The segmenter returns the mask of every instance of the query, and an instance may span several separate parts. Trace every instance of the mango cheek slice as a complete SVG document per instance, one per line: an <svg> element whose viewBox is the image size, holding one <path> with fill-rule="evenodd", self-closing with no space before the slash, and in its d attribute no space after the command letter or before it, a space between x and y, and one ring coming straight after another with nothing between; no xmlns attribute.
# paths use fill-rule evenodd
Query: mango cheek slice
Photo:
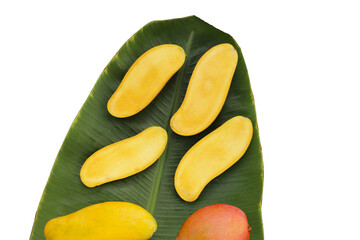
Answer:
<svg viewBox="0 0 360 240"><path fill-rule="evenodd" d="M175 188L180 197L186 201L191 202L196 200L206 185L213 179L218 176L238 161L246 151L251 141L253 133L253 127L250 119L241 116L237 116L232 118L215 130L206 136L189 149L187 153L182 158L177 168L175 175Z"/></svg>
<svg viewBox="0 0 360 240"><path fill-rule="evenodd" d="M107 107L110 114L116 117L121 118L129 117L139 112L143 109L154 99L169 80L182 66L185 60L185 52L180 46L172 44L164 44L152 48L139 57L130 68L124 77L119 86L108 102Z"/></svg>
<svg viewBox="0 0 360 240"><path fill-rule="evenodd" d="M154 163L161 155L165 149L167 142L167 133L162 127L151 127L134 136L112 144L105 147L97 151L88 158L83 165L80 172L81 181L88 187L94 187L108 182L125 178L144 170Z"/></svg>
<svg viewBox="0 0 360 240"><path fill-rule="evenodd" d="M173 131L180 135L187 136L198 134L207 128L216 118L220 112L225 102L232 80L236 67L238 59L238 55L236 49L230 44L227 43L214 46L203 55L197 63L193 72L183 101L180 107L172 118L170 124Z"/></svg>

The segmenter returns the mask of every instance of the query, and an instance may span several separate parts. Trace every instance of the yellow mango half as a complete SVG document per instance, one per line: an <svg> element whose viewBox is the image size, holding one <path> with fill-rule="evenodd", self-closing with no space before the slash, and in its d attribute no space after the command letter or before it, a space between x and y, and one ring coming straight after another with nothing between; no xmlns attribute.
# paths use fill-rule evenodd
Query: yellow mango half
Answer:
<svg viewBox="0 0 360 240"><path fill-rule="evenodd" d="M169 80L181 67L185 60L185 52L180 46L172 44L164 44L152 48L139 57L130 68L117 89L108 102L107 107L111 115L119 118L123 118L131 116L139 112L143 109L154 99Z"/></svg>
<svg viewBox="0 0 360 240"><path fill-rule="evenodd" d="M140 133L134 136L109 145L97 151L88 158L83 165L80 172L80 178L85 185L89 187L93 187L112 181L125 178L144 170L154 163L161 155L165 149L167 142L167 133L163 128L155 126L146 129Z"/></svg>
<svg viewBox="0 0 360 240"><path fill-rule="evenodd" d="M191 202L196 200L206 185L213 179L218 176L238 161L246 151L251 141L253 133L253 128L251 120L245 117L237 116L232 118L215 130L200 140L192 147L188 151L181 160L177 168L175 175L175 188L180 197L187 202Z"/></svg>
<svg viewBox="0 0 360 240"><path fill-rule="evenodd" d="M129 240L145 240L150 238L157 229L157 225L156 221L151 214L141 207L132 203L124 202L104 202L86 207L76 212L65 216L52 219L45 226L44 232L46 240Z"/></svg>
<svg viewBox="0 0 360 240"><path fill-rule="evenodd" d="M173 131L180 135L189 136L199 133L205 129L216 119L222 108L226 99L237 64L238 56L236 49L230 44L225 43L214 46L203 55L197 63L193 72L183 101L180 107L172 118L170 124Z"/></svg>

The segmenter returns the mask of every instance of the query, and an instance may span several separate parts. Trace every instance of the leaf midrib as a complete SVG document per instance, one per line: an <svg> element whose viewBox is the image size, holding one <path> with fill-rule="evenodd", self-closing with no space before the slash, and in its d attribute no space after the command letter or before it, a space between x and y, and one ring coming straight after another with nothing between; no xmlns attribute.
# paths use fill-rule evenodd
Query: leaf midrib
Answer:
<svg viewBox="0 0 360 240"><path fill-rule="evenodd" d="M171 140L171 138L168 138L168 142L164 152L158 160L158 163L151 192L148 203L146 208L149 213L153 215L155 210L160 188L161 181L163 174L165 165ZM176 110L178 105L182 82L184 78L188 64L188 57L184 64L177 74L174 93L174 96L172 100L172 105L165 130L167 131L168 137L171 130L170 125L170 121ZM186 56L189 56L189 52L193 43L194 31L191 31L187 40L184 46L184 51L185 49Z"/></svg>

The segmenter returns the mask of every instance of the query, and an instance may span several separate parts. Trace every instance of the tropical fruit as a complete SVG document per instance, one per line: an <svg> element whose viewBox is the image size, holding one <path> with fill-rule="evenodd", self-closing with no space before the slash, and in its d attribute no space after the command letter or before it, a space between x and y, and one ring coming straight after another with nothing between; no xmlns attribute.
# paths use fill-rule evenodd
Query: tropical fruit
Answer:
<svg viewBox="0 0 360 240"><path fill-rule="evenodd" d="M44 232L47 240L112 240L116 239L121 240L145 240L150 238L157 229L157 224L152 215L140 206L126 202L105 202L89 206L73 213L65 216L52 219L46 224Z"/></svg>
<svg viewBox="0 0 360 240"><path fill-rule="evenodd" d="M249 226L247 218L244 212L240 208L225 204L214 204L202 208L193 213L185 222L181 228L176 239L177 240L249 240L250 236L251 227Z"/></svg>
<svg viewBox="0 0 360 240"><path fill-rule="evenodd" d="M207 128L216 118L220 112L223 106L227 96L237 64L238 56L236 49L231 44L225 43L214 46L203 55L197 63L193 72L183 101L180 107L172 118L170 124L173 131L184 136L190 136L201 132Z"/></svg>
<svg viewBox="0 0 360 240"><path fill-rule="evenodd" d="M131 116L139 112L147 106L157 95L173 75L178 71L185 61L185 52L180 46L173 44L164 44L152 48L140 56L130 68L124 77L119 86L108 102L107 107L111 115L119 118L123 118Z"/></svg>
<svg viewBox="0 0 360 240"><path fill-rule="evenodd" d="M154 163L162 154L167 144L167 133L162 127L151 127L134 136L109 145L97 151L88 158L83 165L80 171L80 178L85 185L89 187L94 187L108 182L125 178L142 171Z"/></svg>
<svg viewBox="0 0 360 240"><path fill-rule="evenodd" d="M213 179L218 176L233 165L235 163L244 155L251 141L253 134L253 128L251 120L245 117L240 116L236 116L227 121L218 128L203 138L187 151L181 160L177 168L175 175L175 188L180 197L186 201L191 202L196 200L206 185Z"/></svg>

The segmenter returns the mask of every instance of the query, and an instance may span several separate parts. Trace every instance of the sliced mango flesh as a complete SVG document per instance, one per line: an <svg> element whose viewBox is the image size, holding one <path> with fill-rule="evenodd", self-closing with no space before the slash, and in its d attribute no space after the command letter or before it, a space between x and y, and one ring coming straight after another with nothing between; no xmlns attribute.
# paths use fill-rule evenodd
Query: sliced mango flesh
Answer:
<svg viewBox="0 0 360 240"><path fill-rule="evenodd" d="M157 229L157 223L151 214L141 207L132 203L122 202L103 202L105 203L96 204L82 209L78 211L62 217L55 218L47 222L44 230L45 238L48 240L119 240L145 240L150 238Z"/></svg>
<svg viewBox="0 0 360 240"><path fill-rule="evenodd" d="M80 172L80 178L85 185L89 187L93 187L112 181L125 178L135 174L145 169L154 163L162 154L167 144L167 133L162 127L151 127L134 136L109 145L97 151L88 158L83 165Z"/></svg>
<svg viewBox="0 0 360 240"><path fill-rule="evenodd" d="M181 67L185 60L185 52L180 46L172 44L164 44L152 48L139 57L127 72L119 86L108 102L107 107L111 115L119 118L123 118L131 116L139 112L143 109L154 99L169 80Z"/></svg>
<svg viewBox="0 0 360 240"><path fill-rule="evenodd" d="M251 141L253 133L253 128L251 120L245 117L237 116L232 118L215 130L203 138L192 147L188 151L181 160L177 168L175 175L175 188L180 197L187 202L191 202L196 200L206 185L213 179L218 176L238 161L246 151Z"/></svg>
<svg viewBox="0 0 360 240"><path fill-rule="evenodd" d="M197 63L193 72L183 101L180 107L172 118L170 123L172 130L180 135L189 136L199 133L208 127L213 122L220 112L226 99L237 63L238 59L238 55L236 49L230 44L225 43L213 47L204 54Z"/></svg>

